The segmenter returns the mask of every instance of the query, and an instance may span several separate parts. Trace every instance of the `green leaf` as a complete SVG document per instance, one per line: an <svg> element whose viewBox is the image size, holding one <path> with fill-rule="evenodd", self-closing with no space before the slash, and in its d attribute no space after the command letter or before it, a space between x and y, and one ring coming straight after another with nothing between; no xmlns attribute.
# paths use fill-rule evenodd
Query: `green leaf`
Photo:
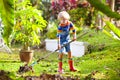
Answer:
<svg viewBox="0 0 120 80"><path fill-rule="evenodd" d="M11 34L13 29L12 29L14 25L14 1L12 0L0 0L0 12L1 16L4 26L4 32L3 36L6 43L9 44L9 38Z"/></svg>
<svg viewBox="0 0 120 80"><path fill-rule="evenodd" d="M120 38L120 30L113 24L109 21L106 21L106 26L110 28L110 30L112 30L116 35L117 36Z"/></svg>
<svg viewBox="0 0 120 80"><path fill-rule="evenodd" d="M116 12L113 12L110 8L110 7L106 5L99 0L87 0L91 5L100 11L105 14L109 17L113 18L120 19L120 14Z"/></svg>

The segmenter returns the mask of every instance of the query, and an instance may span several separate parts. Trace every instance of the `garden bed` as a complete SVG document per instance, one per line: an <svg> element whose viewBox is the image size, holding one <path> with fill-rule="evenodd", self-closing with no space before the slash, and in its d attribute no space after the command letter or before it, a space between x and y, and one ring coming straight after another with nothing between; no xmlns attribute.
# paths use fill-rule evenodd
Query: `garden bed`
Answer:
<svg viewBox="0 0 120 80"><path fill-rule="evenodd" d="M64 77L62 75L58 74L52 74L54 75L50 74L48 74L44 73L39 76L27 76L26 75L25 80L81 80L77 77L75 78L70 76Z"/></svg>
<svg viewBox="0 0 120 80"><path fill-rule="evenodd" d="M0 80L13 80L8 76L9 72L5 72L4 70L0 70Z"/></svg>

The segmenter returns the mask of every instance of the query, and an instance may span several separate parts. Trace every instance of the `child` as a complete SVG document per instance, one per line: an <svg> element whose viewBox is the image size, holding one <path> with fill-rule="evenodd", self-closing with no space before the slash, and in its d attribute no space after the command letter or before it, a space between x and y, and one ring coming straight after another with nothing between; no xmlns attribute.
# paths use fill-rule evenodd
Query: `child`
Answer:
<svg viewBox="0 0 120 80"><path fill-rule="evenodd" d="M73 23L69 21L70 17L68 13L65 11L63 11L58 14L58 19L60 22L59 26L58 27L58 31L57 35L58 41L58 49L60 49L59 52L60 52L59 57L59 64L58 71L59 73L63 73L62 65L62 61L63 53L64 48L61 49L61 45L62 46L67 43L68 43L68 42L70 39L70 30L72 30L73 34L73 41L77 40L76 39L76 31L73 24L71 24ZM66 51L68 54L68 62L70 70L71 71L76 72L74 71L78 71L73 67L73 62L71 53L70 44L66 45L68 46L65 46Z"/></svg>

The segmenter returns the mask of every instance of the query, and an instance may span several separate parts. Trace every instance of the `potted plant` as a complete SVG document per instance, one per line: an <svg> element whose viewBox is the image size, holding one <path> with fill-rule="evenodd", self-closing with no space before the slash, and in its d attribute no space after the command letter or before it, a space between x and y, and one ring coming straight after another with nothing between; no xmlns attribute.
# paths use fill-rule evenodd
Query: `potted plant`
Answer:
<svg viewBox="0 0 120 80"><path fill-rule="evenodd" d="M24 2L16 2L15 7L16 7L15 10L15 22L16 20L15 25L13 30L14 38L15 40L21 42L21 43L23 46L21 50L20 51L20 58L22 62L26 62L27 64L32 60L33 54L33 50L30 49L30 47L34 45L38 45L40 42L40 35L39 35L41 31L42 31L45 26L46 28L46 22L41 15L42 14L41 11L36 9L37 8L32 7L29 1L25 0ZM22 6L24 7L21 7Z"/></svg>

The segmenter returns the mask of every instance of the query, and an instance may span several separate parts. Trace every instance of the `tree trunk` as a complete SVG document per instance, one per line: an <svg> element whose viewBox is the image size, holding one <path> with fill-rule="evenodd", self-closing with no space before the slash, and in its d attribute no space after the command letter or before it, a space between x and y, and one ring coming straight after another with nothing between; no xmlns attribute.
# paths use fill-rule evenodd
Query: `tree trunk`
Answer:
<svg viewBox="0 0 120 80"><path fill-rule="evenodd" d="M110 0L109 5L112 11L116 10L115 9L115 0Z"/></svg>
<svg viewBox="0 0 120 80"><path fill-rule="evenodd" d="M109 0L109 5L112 11L114 12L115 10L115 0ZM113 22L113 21L110 17L110 21Z"/></svg>

